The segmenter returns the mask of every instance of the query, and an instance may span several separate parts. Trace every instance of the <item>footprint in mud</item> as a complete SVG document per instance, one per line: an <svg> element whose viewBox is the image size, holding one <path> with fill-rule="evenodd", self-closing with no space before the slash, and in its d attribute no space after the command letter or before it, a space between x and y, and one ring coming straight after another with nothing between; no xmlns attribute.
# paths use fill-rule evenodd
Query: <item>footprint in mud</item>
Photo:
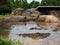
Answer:
<svg viewBox="0 0 60 45"><path fill-rule="evenodd" d="M19 36L28 37L29 37L35 40L36 39L43 39L48 37L49 35L50 37L50 33L33 33L29 34L23 33L25 34L18 34Z"/></svg>

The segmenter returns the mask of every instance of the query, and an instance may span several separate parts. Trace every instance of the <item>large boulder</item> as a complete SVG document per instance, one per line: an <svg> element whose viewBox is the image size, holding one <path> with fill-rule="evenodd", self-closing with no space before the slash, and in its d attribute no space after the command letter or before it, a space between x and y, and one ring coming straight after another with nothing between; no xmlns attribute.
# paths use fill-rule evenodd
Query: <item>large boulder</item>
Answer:
<svg viewBox="0 0 60 45"><path fill-rule="evenodd" d="M42 15L40 16L39 16L38 20L44 22L45 22L46 18L46 15Z"/></svg>
<svg viewBox="0 0 60 45"><path fill-rule="evenodd" d="M57 13L57 11L53 10L49 12L50 14L51 15L58 16Z"/></svg>
<svg viewBox="0 0 60 45"><path fill-rule="evenodd" d="M30 11L27 17L26 15L27 20L28 19L37 19L38 15L39 17L39 12L37 11Z"/></svg>
<svg viewBox="0 0 60 45"><path fill-rule="evenodd" d="M20 8L18 8L12 11L12 15L23 15L23 13L25 13L24 9Z"/></svg>
<svg viewBox="0 0 60 45"><path fill-rule="evenodd" d="M29 14L32 14L30 15L36 17L40 14L39 13L38 11L33 11Z"/></svg>
<svg viewBox="0 0 60 45"><path fill-rule="evenodd" d="M39 16L38 20L45 22L47 22L56 23L60 21L57 19L58 18L52 15L42 15L40 16Z"/></svg>
<svg viewBox="0 0 60 45"><path fill-rule="evenodd" d="M48 16L47 16L45 21L48 22L59 22L59 20L57 19L58 18L52 15Z"/></svg>

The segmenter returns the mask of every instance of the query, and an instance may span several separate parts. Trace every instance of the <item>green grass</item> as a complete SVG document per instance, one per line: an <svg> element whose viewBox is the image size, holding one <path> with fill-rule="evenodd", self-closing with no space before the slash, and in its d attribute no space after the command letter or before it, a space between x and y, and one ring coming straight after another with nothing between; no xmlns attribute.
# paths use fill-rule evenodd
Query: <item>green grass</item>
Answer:
<svg viewBox="0 0 60 45"><path fill-rule="evenodd" d="M0 37L0 45L21 45L23 44L18 41L15 42L14 40L14 42L8 39L3 39L5 38Z"/></svg>
<svg viewBox="0 0 60 45"><path fill-rule="evenodd" d="M57 18L60 20L60 17Z"/></svg>
<svg viewBox="0 0 60 45"><path fill-rule="evenodd" d="M0 25L0 33L4 32L3 31L3 29Z"/></svg>
<svg viewBox="0 0 60 45"><path fill-rule="evenodd" d="M9 18L14 16L12 15L8 14L10 15L0 15L0 19L5 18Z"/></svg>

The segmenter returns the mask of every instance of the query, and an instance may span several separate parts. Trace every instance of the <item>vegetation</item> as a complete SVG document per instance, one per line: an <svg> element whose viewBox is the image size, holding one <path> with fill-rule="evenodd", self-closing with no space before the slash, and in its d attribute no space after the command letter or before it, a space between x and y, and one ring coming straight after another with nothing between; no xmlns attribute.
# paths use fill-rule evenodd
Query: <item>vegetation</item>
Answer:
<svg viewBox="0 0 60 45"><path fill-rule="evenodd" d="M57 18L60 20L60 17Z"/></svg>
<svg viewBox="0 0 60 45"><path fill-rule="evenodd" d="M25 10L30 8L34 8L40 5L39 2L35 1L34 1L29 4L27 1L28 0L14 0L16 1L12 0L1 0L0 3L0 14L5 15L5 13L8 14L6 13L11 13L11 11L17 8L21 8L25 9Z"/></svg>
<svg viewBox="0 0 60 45"><path fill-rule="evenodd" d="M7 15L0 15L0 19L4 18L9 18L13 16L14 15L7 14L9 15L5 14ZM0 20L0 21L1 21L2 20Z"/></svg>
<svg viewBox="0 0 60 45"><path fill-rule="evenodd" d="M0 37L0 45L21 45L23 44L18 41L14 42L8 39L4 39L3 37Z"/></svg>
<svg viewBox="0 0 60 45"><path fill-rule="evenodd" d="M60 0L42 0L41 5L44 6L60 6Z"/></svg>
<svg viewBox="0 0 60 45"><path fill-rule="evenodd" d="M17 8L22 8L26 10L27 9L32 8L36 8L36 7L41 5L42 6L60 6L60 0L42 0L41 3L37 1L34 0L30 3L27 2L27 0L1 0L0 3L0 14L4 14L3 15L6 13L11 13L11 11Z"/></svg>
<svg viewBox="0 0 60 45"><path fill-rule="evenodd" d="M0 25L0 35L2 33L3 29Z"/></svg>
<svg viewBox="0 0 60 45"><path fill-rule="evenodd" d="M9 1L11 6L12 10L16 8L20 8L18 7L25 9L25 10L29 8L34 8L40 5L41 4L37 1L32 1L30 4L26 1L28 0L19 0L13 1L15 0L11 0Z"/></svg>
<svg viewBox="0 0 60 45"><path fill-rule="evenodd" d="M0 0L0 14L4 14L3 15L6 13L10 13L11 10L9 1L7 0Z"/></svg>
<svg viewBox="0 0 60 45"><path fill-rule="evenodd" d="M30 3L30 8L37 8L35 7L40 6L40 3L38 1L34 1L34 0Z"/></svg>
<svg viewBox="0 0 60 45"><path fill-rule="evenodd" d="M12 0L9 0L12 10L17 9L15 8L20 8L27 9L29 7L28 4L27 0L14 0L16 1Z"/></svg>

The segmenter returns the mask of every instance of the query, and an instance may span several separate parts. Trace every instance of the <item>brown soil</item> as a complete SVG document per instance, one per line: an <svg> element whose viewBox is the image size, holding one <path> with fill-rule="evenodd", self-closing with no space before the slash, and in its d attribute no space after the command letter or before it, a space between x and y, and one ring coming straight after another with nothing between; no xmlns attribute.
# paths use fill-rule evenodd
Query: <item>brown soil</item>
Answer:
<svg viewBox="0 0 60 45"><path fill-rule="evenodd" d="M50 36L50 33L33 33L29 34L19 34L19 36L28 37L32 38L33 39L42 39L47 37Z"/></svg>
<svg viewBox="0 0 60 45"><path fill-rule="evenodd" d="M2 37L7 38L8 38L8 37L10 30L6 29L5 28L1 34Z"/></svg>

